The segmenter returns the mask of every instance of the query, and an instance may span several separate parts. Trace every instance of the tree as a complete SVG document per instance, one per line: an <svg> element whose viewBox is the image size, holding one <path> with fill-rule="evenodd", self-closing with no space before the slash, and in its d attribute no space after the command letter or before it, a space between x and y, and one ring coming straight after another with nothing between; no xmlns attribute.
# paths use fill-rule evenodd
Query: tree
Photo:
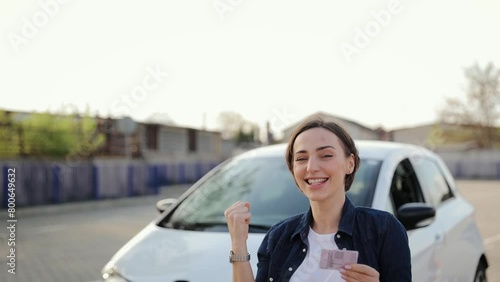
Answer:
<svg viewBox="0 0 500 282"><path fill-rule="evenodd" d="M218 115L217 120L218 125L220 130L221 130L222 138L227 139L231 139L236 138L246 122L244 118L238 113L229 111L225 111L227 112L222 112Z"/></svg>
<svg viewBox="0 0 500 282"><path fill-rule="evenodd" d="M5 158L10 158L15 157L19 155L19 151L18 128L15 124L11 114L8 112L0 109L0 157Z"/></svg>
<svg viewBox="0 0 500 282"><path fill-rule="evenodd" d="M217 116L217 121L223 137L225 139L232 139L239 145L246 143L252 143L259 142L259 137L260 133L258 125L254 123L244 119L239 113L233 112L222 112Z"/></svg>
<svg viewBox="0 0 500 282"><path fill-rule="evenodd" d="M244 130L244 128L240 128L236 137L236 142L237 144L252 143L254 142L254 132L253 130L247 131L249 130Z"/></svg>
<svg viewBox="0 0 500 282"><path fill-rule="evenodd" d="M155 123L167 125L175 125L175 123L171 117L166 113L158 112L151 114L146 120L146 122L151 123Z"/></svg>
<svg viewBox="0 0 500 282"><path fill-rule="evenodd" d="M500 72L491 62L483 69L476 63L472 66L465 69L465 76L468 81L468 86L466 92L466 102L456 98L448 98L446 102L446 107L440 111L441 120L446 123L457 125L461 127L460 131L447 132L449 139L459 141L474 140L478 148L493 148L499 139L498 136L497 122L500 117Z"/></svg>
<svg viewBox="0 0 500 282"><path fill-rule="evenodd" d="M0 112L0 133L6 133L7 138L0 138L0 146L7 149L0 151L0 157L23 157L27 156L39 158L59 158L63 157L75 159L87 158L93 154L104 142L105 138L103 134L97 132L97 123L94 118L90 117L88 112L81 116L75 113L71 115L64 114L40 113L25 114L16 119L13 118L14 113L10 114Z"/></svg>

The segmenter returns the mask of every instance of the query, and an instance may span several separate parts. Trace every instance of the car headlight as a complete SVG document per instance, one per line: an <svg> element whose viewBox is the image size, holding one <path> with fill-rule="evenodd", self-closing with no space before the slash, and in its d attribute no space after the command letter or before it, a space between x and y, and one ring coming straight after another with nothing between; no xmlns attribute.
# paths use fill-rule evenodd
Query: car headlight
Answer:
<svg viewBox="0 0 500 282"><path fill-rule="evenodd" d="M130 282L130 281L126 279L117 271L115 267L113 267L103 272L103 276L102 274L103 280L105 282Z"/></svg>

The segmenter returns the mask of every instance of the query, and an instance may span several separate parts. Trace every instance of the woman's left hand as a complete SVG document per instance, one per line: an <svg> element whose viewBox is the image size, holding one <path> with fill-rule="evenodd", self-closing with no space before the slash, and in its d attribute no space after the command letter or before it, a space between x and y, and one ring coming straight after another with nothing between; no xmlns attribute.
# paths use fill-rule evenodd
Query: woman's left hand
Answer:
<svg viewBox="0 0 500 282"><path fill-rule="evenodd" d="M361 264L349 264L340 268L341 277L348 282L379 282L379 273L373 268L367 265Z"/></svg>

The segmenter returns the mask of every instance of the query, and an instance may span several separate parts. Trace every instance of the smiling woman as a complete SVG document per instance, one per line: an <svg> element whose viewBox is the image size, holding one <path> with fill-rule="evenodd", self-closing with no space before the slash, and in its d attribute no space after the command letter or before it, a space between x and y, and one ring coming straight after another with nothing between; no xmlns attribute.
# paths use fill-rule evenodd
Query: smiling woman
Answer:
<svg viewBox="0 0 500 282"><path fill-rule="evenodd" d="M258 208L252 207L252 216L250 212L251 202L238 201L225 210L225 215L231 238L232 248L230 252L230 261L233 265L233 281L403 281L411 281L411 260L407 234L402 224L390 213L365 207L356 207L346 195L354 181L360 162L357 149L350 135L337 123L312 116L299 125L291 135L286 151L286 162L296 184L309 201L309 211L288 218L272 226L265 236L258 252L258 269L255 280L251 266L246 242L254 212L259 212Z"/></svg>

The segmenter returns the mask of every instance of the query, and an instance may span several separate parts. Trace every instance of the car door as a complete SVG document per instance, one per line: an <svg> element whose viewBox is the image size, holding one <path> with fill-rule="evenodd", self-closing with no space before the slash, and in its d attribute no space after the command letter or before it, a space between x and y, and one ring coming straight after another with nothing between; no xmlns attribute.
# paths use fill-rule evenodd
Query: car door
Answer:
<svg viewBox="0 0 500 282"><path fill-rule="evenodd" d="M443 229L438 222L434 221L424 227L408 231L409 242L412 255L412 273L414 281L428 282L429 281L442 281L443 249ZM419 202L426 203L426 198L421 190L421 186L417 177L413 166L409 159L405 159L397 165L391 182L390 195L394 209L394 213L397 217L397 211L399 207L407 203Z"/></svg>
<svg viewBox="0 0 500 282"><path fill-rule="evenodd" d="M413 161L415 171L425 197L428 201L436 210L435 220L433 224L440 227L440 232L439 236L442 241L440 245L441 256L439 257L440 277L440 281L469 281L477 263L476 256L473 251L474 247L470 245L474 235L469 232L472 222L470 219L472 218L473 209L460 199L455 196L447 180L443 173L443 169L437 161L430 157L422 157Z"/></svg>

